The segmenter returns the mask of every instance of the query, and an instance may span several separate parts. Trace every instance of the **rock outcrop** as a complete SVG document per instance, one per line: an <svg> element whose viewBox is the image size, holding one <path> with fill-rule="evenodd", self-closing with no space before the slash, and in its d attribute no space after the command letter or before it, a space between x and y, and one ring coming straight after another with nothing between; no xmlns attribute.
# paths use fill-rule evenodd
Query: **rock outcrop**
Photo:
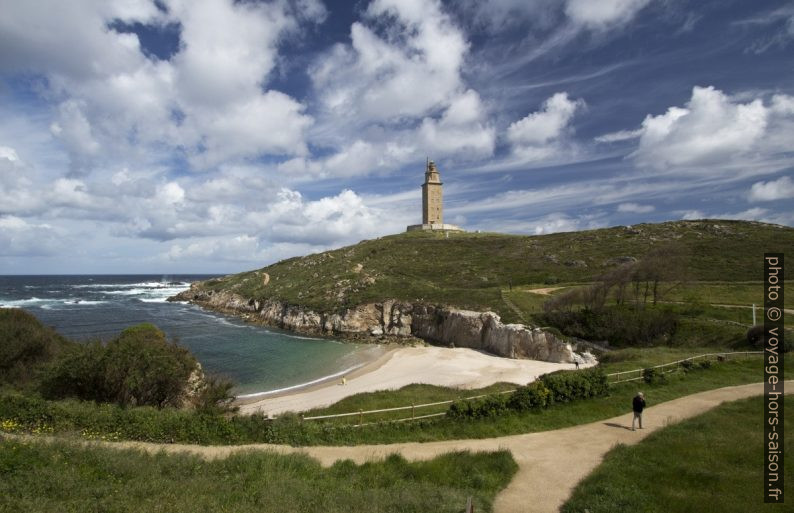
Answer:
<svg viewBox="0 0 794 513"><path fill-rule="evenodd" d="M194 287L168 300L191 302L219 312L241 316L247 320L296 332L343 337L352 339L417 338L438 344L482 350L499 356L569 363L588 360L573 352L571 344L547 331L518 324L504 324L498 315L492 312L479 312L429 305L405 303L394 300L359 305L339 313L319 313L306 308L277 301L248 299L228 291L215 292Z"/></svg>
<svg viewBox="0 0 794 513"><path fill-rule="evenodd" d="M539 328L529 328L521 324L503 324L498 315L492 312L482 312L422 306L415 308L413 334L418 337L443 344L453 344L457 347L465 347L482 350L501 356L512 358L519 358L570 363L574 362L574 354L571 345L552 334Z"/></svg>

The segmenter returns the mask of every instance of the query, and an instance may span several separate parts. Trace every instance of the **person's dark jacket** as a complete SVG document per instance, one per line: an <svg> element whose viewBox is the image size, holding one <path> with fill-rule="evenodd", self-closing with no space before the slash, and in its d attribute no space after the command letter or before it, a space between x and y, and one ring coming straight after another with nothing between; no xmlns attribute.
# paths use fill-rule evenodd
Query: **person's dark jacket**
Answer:
<svg viewBox="0 0 794 513"><path fill-rule="evenodd" d="M633 399L633 411L641 414L646 404L645 400L639 396L635 396Z"/></svg>

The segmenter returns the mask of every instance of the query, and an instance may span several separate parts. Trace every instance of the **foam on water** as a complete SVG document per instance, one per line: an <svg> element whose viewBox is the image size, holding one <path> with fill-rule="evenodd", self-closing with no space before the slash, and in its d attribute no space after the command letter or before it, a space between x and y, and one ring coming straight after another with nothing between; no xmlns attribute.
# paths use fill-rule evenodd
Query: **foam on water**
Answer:
<svg viewBox="0 0 794 513"><path fill-rule="evenodd" d="M365 365L362 363L336 373L326 376L304 383L278 389L260 392L238 395L236 399L245 399L263 397L270 395L296 390L304 388L340 377L345 375Z"/></svg>
<svg viewBox="0 0 794 513"><path fill-rule="evenodd" d="M107 304L109 301L99 300L93 300L78 298L49 298L45 299L34 297L28 299L14 300L9 300L0 298L0 307L7 308L26 308L37 307L45 309L51 309L60 305L67 306L91 306L103 304Z"/></svg>
<svg viewBox="0 0 794 513"><path fill-rule="evenodd" d="M235 393L243 394L258 393L264 389L270 394L302 387L338 376L378 356L371 346L364 346L327 339L284 332L222 316L183 302L166 302L167 298L188 289L192 281L208 279L212 276L0 276L0 307L24 308L40 319L43 324L53 327L67 337L77 340L111 339L128 327L146 322L155 324L171 338L177 339L196 356L207 373L225 376L237 383Z"/></svg>

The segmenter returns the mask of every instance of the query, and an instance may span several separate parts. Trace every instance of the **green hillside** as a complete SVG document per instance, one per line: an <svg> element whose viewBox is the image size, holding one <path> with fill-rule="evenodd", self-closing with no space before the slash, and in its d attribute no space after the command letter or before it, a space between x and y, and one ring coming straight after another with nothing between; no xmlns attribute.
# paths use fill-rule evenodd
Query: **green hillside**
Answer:
<svg viewBox="0 0 794 513"><path fill-rule="evenodd" d="M336 250L282 261L258 270L233 275L203 283L199 287L215 290L231 290L247 298L279 300L325 312L331 312L359 304L390 299L446 304L467 308L494 310L510 320L514 315L503 299L503 290L518 286L586 282L623 263L639 259L655 248L673 244L685 253L687 279L694 281L741 282L762 280L763 252L781 252L794 247L794 228L754 222L717 220L700 221L680 221L536 236L523 236L491 233L419 232L404 233L366 241ZM794 266L789 266L786 275L789 280L794 275Z"/></svg>

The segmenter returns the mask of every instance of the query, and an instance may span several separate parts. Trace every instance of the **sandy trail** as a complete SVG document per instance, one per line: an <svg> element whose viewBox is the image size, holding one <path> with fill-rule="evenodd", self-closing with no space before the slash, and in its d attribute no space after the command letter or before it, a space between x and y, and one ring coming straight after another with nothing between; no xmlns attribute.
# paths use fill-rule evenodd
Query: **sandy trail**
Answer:
<svg viewBox="0 0 794 513"><path fill-rule="evenodd" d="M526 289L526 292L542 295L550 295L552 292L563 289L569 287L545 287L547 288Z"/></svg>
<svg viewBox="0 0 794 513"><path fill-rule="evenodd" d="M297 448L283 445L259 444L236 446L202 446L132 442L89 442L111 447L134 448L154 453L161 451L172 453L187 452L211 459L245 451L262 450L285 454L301 453L316 458L326 467L341 459L350 459L359 464L374 459L381 459L393 453L399 453L409 460L427 460L447 452L464 450L479 451L510 450L519 466L518 472L509 485L497 496L494 506L495 513L556 512L570 495L576 485L602 461L605 454L618 443L630 445L637 443L658 429L705 412L725 402L763 394L763 383L758 383L711 390L687 396L647 408L643 416L645 430L630 431L631 413L598 422L551 431L508 436L488 439L339 447L326 446ZM787 386L794 386L794 381L788 381Z"/></svg>
<svg viewBox="0 0 794 513"><path fill-rule="evenodd" d="M262 399L239 406L242 414L261 412L271 415L276 415L289 411L298 412L331 405L346 397L360 393L382 390L398 389L409 384L426 384L467 389L480 388L499 382L507 382L522 385L534 380L540 375L562 369L574 369L574 364L505 358L466 348L447 348L428 346L424 347L406 347L392 350L371 365L349 375L345 385L341 385L341 378L317 387Z"/></svg>

